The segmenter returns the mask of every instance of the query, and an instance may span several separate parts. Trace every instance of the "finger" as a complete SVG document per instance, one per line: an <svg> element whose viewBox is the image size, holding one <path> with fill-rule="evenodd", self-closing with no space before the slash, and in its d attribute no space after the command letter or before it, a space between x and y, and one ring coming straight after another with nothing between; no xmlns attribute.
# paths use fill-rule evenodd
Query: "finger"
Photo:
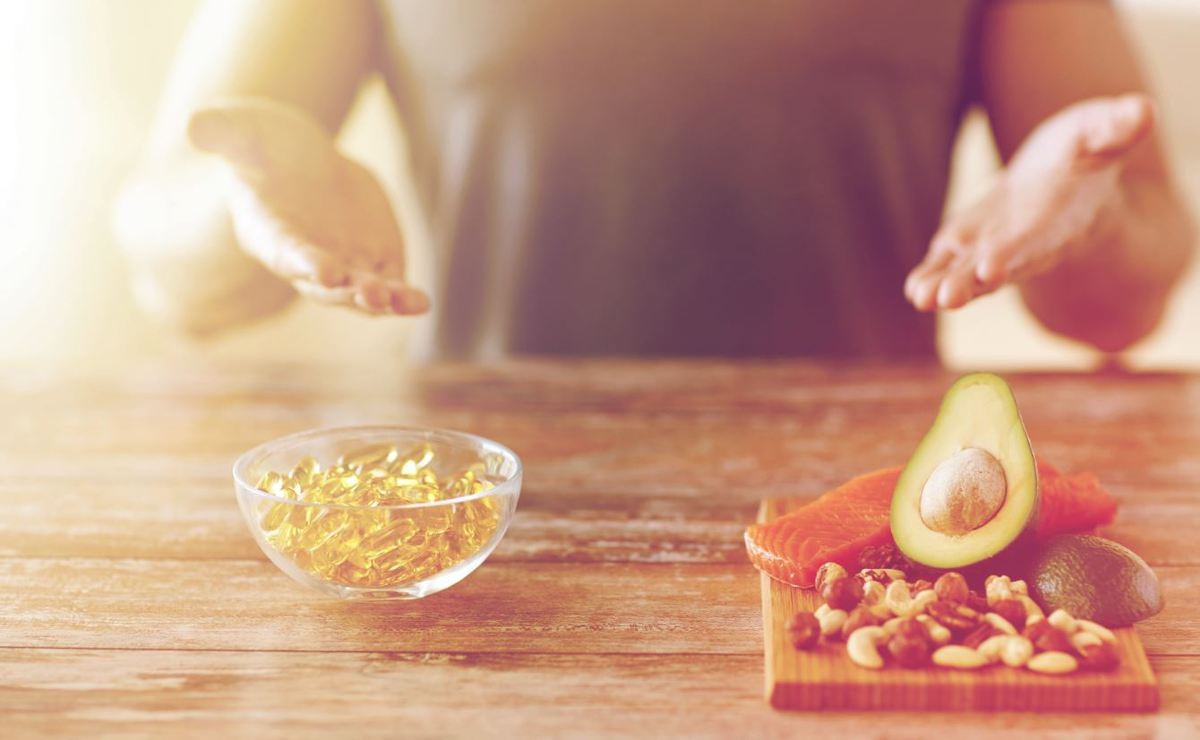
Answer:
<svg viewBox="0 0 1200 740"><path fill-rule="evenodd" d="M911 301L915 301L921 286L945 270L954 258L954 253L944 250L936 251L932 250L925 260L912 270L906 278L904 289L906 297Z"/></svg>
<svg viewBox="0 0 1200 740"><path fill-rule="evenodd" d="M1081 146L1083 156L1090 159L1109 160L1122 155L1146 137L1153 128L1155 117L1153 102L1143 94L1130 94L1102 101L1098 101L1089 109L1084 117Z"/></svg>
<svg viewBox="0 0 1200 740"><path fill-rule="evenodd" d="M994 250L982 249L976 263L975 270L975 279L981 288L989 292L996 289L1005 283L1009 278L1008 257L1007 253Z"/></svg>
<svg viewBox="0 0 1200 740"><path fill-rule="evenodd" d="M979 294L981 287L976 279L977 261L974 255L965 255L947 270L937 289L936 300L939 309L953 309L960 308Z"/></svg>
<svg viewBox="0 0 1200 740"><path fill-rule="evenodd" d="M946 269L970 249L969 245L974 238L975 229L960 222L944 225L932 240L928 253L924 261L910 273L906 280L905 293L911 303L920 311L931 311L936 309L936 299L937 291Z"/></svg>
<svg viewBox="0 0 1200 740"><path fill-rule="evenodd" d="M426 293L411 286L403 285L392 289L392 310L399 315L416 315L426 313L430 307L430 300Z"/></svg>
<svg viewBox="0 0 1200 740"><path fill-rule="evenodd" d="M187 130L188 140L199 150L219 156L232 165L245 177L260 177L270 172L303 170L312 175L320 174L322 167L327 166L332 145L330 136L312 116L290 106L263 100L245 99L199 108L189 118Z"/></svg>
<svg viewBox="0 0 1200 740"><path fill-rule="evenodd" d="M375 277L368 277L363 279L356 279L354 286L354 304L362 311L372 314L392 313L392 292L385 282Z"/></svg>

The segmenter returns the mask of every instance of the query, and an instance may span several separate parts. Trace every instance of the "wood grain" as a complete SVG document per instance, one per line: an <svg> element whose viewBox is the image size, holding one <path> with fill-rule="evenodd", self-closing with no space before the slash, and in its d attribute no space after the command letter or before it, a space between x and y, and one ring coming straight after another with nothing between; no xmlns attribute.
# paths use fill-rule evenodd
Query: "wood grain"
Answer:
<svg viewBox="0 0 1200 740"><path fill-rule="evenodd" d="M1123 506L1111 535L1135 547L1159 567L1169 606L1140 630L1161 684L1163 708L1154 715L780 713L762 701L763 661L758 577L745 561L739 536L763 496L814 496L858 472L903 461L928 423L951 376L936 367L849 364L522 360L490 366L442 365L419 369L377 360L352 367L209 363L192 356L108 372L0 368L0 713L6 738L40 734L294 737L352 731L358 736L562 736L566 735L927 737L940 732L991 738L1016 730L1043 737L1188 737L1200 733L1200 554L1191 531L1200 503L1200 380L1191 375L1018 375L1011 378L1037 451L1065 470L1093 470ZM367 422L425 424L470 430L502 440L522 454L528 472L519 512L505 541L479 572L443 594L412 604L353 604L326 600L291 583L255 551L234 504L229 468L240 451L269 438L309 427Z"/></svg>

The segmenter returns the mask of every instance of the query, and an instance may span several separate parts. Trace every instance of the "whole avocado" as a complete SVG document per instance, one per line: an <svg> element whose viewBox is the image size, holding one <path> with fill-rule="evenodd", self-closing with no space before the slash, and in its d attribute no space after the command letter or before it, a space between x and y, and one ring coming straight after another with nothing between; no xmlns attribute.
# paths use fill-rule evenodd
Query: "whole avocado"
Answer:
<svg viewBox="0 0 1200 740"><path fill-rule="evenodd" d="M1031 595L1047 612L1061 608L1078 618L1088 619L1109 627L1122 627L1152 616L1163 610L1164 602L1157 576L1140 556L1118 543L1094 535L1061 535L1049 539L1038 548L1027 571Z"/></svg>

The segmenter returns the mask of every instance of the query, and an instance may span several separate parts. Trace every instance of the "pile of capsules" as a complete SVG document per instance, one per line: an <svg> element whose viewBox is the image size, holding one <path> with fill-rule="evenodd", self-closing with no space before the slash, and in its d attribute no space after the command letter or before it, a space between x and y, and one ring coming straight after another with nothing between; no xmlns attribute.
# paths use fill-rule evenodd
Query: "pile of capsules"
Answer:
<svg viewBox="0 0 1200 740"><path fill-rule="evenodd" d="M423 580L456 565L478 552L491 538L500 523L500 503L492 495L444 505L391 508L399 505L432 503L483 492L495 487L486 477L486 463L477 462L449 476L439 477L434 469L435 454L428 444L404 452L392 445L378 445L343 455L332 465L324 468L314 457L303 458L289 473L267 472L257 483L259 490L297 503L272 502L261 510L259 524L267 542L305 571L323 580L361 588L387 588Z"/></svg>

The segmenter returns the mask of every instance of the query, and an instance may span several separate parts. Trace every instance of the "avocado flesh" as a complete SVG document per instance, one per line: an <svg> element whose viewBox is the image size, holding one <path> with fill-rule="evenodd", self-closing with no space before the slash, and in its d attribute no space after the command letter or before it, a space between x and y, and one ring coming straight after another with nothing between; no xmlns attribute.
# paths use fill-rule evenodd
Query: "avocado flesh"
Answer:
<svg viewBox="0 0 1200 740"><path fill-rule="evenodd" d="M1027 571L1031 595L1048 612L1061 608L1078 618L1088 619L1109 627L1120 627L1129 625L1158 613L1164 604L1157 576L1144 560L1127 548L1115 542L1091 535L1061 535L1052 538L1039 548Z"/></svg>
<svg viewBox="0 0 1200 740"><path fill-rule="evenodd" d="M910 559L931 567L947 569L964 567L996 555L1020 537L1035 519L1038 505L1038 488L1036 464L1030 443L1011 390L1003 379L991 373L977 373L962 377L947 391L933 425L919 444L899 478L893 495L890 519L892 534L898 548ZM921 517L920 507L924 488L935 468L950 457L967 448L976 448L987 452L999 462L1004 472L1006 486L1004 500L997 512L981 526L962 534L948 534L930 528Z"/></svg>

